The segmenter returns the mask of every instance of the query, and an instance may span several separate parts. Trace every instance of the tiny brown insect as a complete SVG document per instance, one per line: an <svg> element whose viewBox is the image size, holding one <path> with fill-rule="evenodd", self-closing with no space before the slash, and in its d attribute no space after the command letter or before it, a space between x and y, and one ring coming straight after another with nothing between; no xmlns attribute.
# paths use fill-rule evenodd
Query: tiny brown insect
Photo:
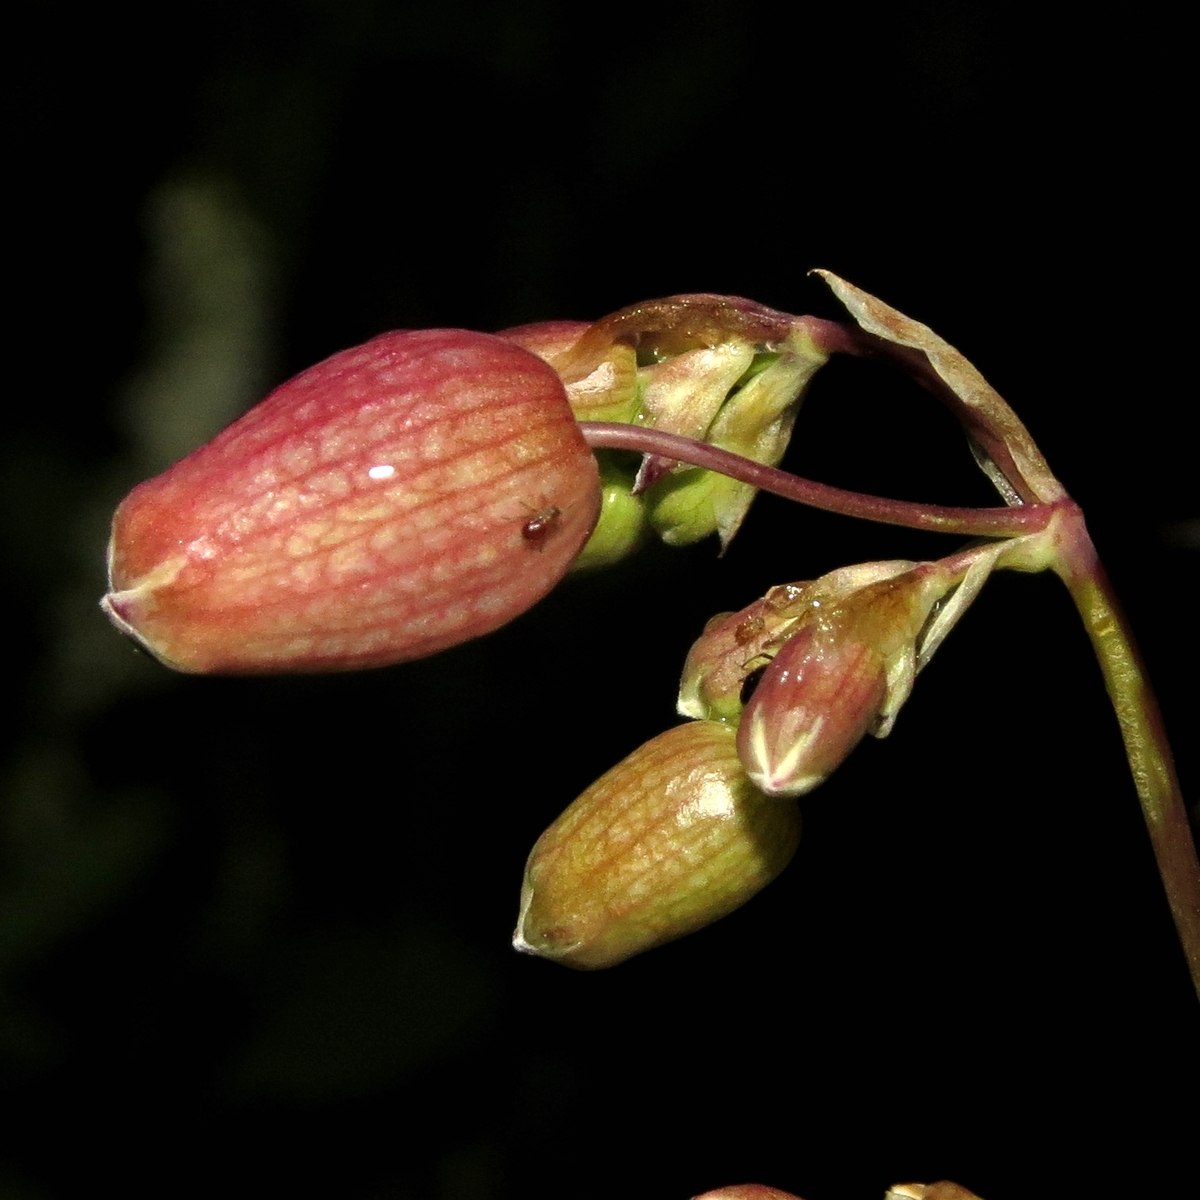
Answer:
<svg viewBox="0 0 1200 1200"><path fill-rule="evenodd" d="M556 530L559 524L561 516L561 510L554 506L549 506L536 511L526 520L522 530L522 535L525 540L535 546L540 548Z"/></svg>

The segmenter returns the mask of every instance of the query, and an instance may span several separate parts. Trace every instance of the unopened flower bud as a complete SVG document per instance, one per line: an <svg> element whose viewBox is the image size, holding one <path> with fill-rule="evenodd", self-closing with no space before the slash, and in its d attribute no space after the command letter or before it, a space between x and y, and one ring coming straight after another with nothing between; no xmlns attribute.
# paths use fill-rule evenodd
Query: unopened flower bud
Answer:
<svg viewBox="0 0 1200 1200"><path fill-rule="evenodd" d="M780 873L796 850L801 824L796 804L768 799L749 782L738 758L733 727L703 720L676 727L643 745L584 792L539 839L527 862L514 946L518 949L583 969L610 967L650 948L697 930L740 906Z"/></svg>
<svg viewBox="0 0 1200 1200"><path fill-rule="evenodd" d="M747 1184L723 1187L702 1194L693 1198L693 1200L802 1200L797 1195L765 1185L757 1184Z"/></svg>
<svg viewBox="0 0 1200 1200"><path fill-rule="evenodd" d="M738 749L748 774L760 789L773 796L798 796L815 788L839 765L867 732L885 735L911 688L917 665L917 639L935 604L946 592L950 580L932 564L923 564L895 577L862 587L844 596L812 599L809 609L765 670L742 715L738 735Z"/></svg>
<svg viewBox="0 0 1200 1200"><path fill-rule="evenodd" d="M198 672L316 671L376 666L422 657L500 627L542 597L564 574L593 529L599 504L598 472L555 372L534 354L494 336L454 329L390 333L333 356L288 382L204 447L132 492L115 514L110 552L110 591L102 603L113 621L171 667Z"/></svg>
<svg viewBox="0 0 1200 1200"><path fill-rule="evenodd" d="M801 795L815 788L843 761L879 715L887 691L886 662L871 643L813 621L788 640L763 675L743 715L738 746L747 771L758 786L771 795Z"/></svg>
<svg viewBox="0 0 1200 1200"><path fill-rule="evenodd" d="M714 617L690 650L683 670L677 708L681 716L737 722L743 709L743 692L750 677L762 671L773 659L785 642L823 606L827 609L855 591L911 570L915 564L904 559L853 565L831 572L817 580L780 585L738 612Z"/></svg>

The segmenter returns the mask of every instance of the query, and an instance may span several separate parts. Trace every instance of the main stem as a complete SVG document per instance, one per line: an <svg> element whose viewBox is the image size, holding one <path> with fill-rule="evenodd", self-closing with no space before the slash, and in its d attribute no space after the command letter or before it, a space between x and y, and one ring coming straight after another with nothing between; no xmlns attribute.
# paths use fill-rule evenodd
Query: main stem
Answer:
<svg viewBox="0 0 1200 1200"><path fill-rule="evenodd" d="M1188 822L1186 810L1157 701L1146 675L1132 634L1084 524L1081 512L1063 512L1056 570L1069 589L1084 622L1103 673L1108 693L1115 709L1156 860L1198 997L1200 993L1200 866Z"/></svg>

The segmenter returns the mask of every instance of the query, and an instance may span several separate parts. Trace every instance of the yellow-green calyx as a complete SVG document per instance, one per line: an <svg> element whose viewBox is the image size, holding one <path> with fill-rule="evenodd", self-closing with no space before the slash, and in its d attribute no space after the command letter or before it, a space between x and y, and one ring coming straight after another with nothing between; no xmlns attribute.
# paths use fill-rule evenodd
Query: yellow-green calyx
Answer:
<svg viewBox="0 0 1200 1200"><path fill-rule="evenodd" d="M638 548L649 531L644 499L633 491L636 472L636 456L621 452L599 451L596 456L600 467L601 495L600 514L592 534L572 566L572 571L608 566L621 560Z"/></svg>
<svg viewBox="0 0 1200 1200"><path fill-rule="evenodd" d="M643 745L585 791L539 839L527 862L514 947L582 970L612 966L653 947L690 933L733 911L777 876L791 859L798 842L801 821L795 803L769 799L750 783L737 756L734 727L706 720L676 727Z"/></svg>

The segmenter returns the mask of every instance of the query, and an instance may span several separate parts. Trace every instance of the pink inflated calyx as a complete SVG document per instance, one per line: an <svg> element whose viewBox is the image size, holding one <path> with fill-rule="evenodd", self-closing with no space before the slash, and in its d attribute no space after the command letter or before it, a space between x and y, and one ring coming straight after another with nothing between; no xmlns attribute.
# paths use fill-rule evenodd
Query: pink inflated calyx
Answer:
<svg viewBox="0 0 1200 1200"><path fill-rule="evenodd" d="M170 666L194 672L323 671L376 666L419 658L488 632L519 615L557 584L590 534L599 508L598 472L556 373L537 356L495 336L460 330L393 332L333 356L291 380L205 446L131 493L115 513L110 550L110 590L103 603L112 620Z"/></svg>
<svg viewBox="0 0 1200 1200"><path fill-rule="evenodd" d="M825 639L820 628L809 625L791 637L765 672L745 710L739 728L739 752L753 783L770 796L801 796L820 784L845 758L866 733L882 707L887 691L886 664L874 647L862 641Z"/></svg>
<svg viewBox="0 0 1200 1200"><path fill-rule="evenodd" d="M818 786L849 754L867 732L883 737L910 691L917 664L917 638L935 603L947 592L948 577L938 564L911 564L911 569L856 588L849 580L893 571L901 562L862 564L824 577L831 585L823 595L817 580L806 610L767 667L740 717L737 751L755 786L772 796L800 796Z"/></svg>

